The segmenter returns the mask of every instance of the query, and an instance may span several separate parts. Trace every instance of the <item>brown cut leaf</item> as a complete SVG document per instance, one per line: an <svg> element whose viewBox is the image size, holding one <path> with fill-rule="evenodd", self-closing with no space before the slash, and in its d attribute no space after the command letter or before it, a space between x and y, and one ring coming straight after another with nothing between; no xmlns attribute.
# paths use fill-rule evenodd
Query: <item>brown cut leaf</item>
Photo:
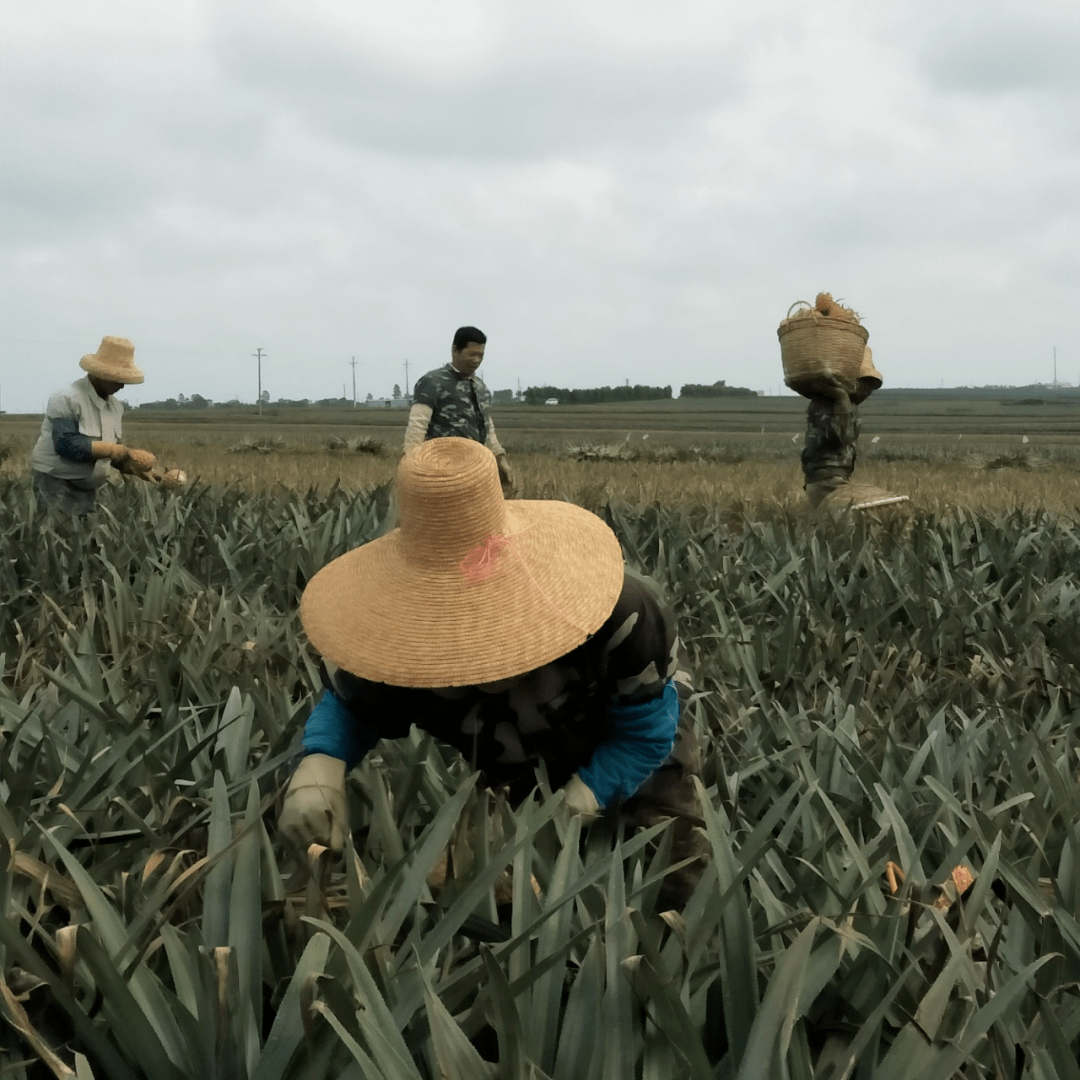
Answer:
<svg viewBox="0 0 1080 1080"><path fill-rule="evenodd" d="M144 884L157 870L166 858L166 854L162 851L158 851L151 854L146 862L142 876L142 880Z"/></svg>
<svg viewBox="0 0 1080 1080"><path fill-rule="evenodd" d="M4 978L0 975L0 992L9 1021L30 1045L44 1064L52 1071L53 1075L64 1080L76 1077L76 1073L64 1063L62 1059L48 1046L30 1022L29 1018Z"/></svg>
<svg viewBox="0 0 1080 1080"><path fill-rule="evenodd" d="M83 906L83 898L77 886L70 880L46 864L27 854L15 851L13 867L15 873L31 879L43 889L47 889L59 903L71 910Z"/></svg>

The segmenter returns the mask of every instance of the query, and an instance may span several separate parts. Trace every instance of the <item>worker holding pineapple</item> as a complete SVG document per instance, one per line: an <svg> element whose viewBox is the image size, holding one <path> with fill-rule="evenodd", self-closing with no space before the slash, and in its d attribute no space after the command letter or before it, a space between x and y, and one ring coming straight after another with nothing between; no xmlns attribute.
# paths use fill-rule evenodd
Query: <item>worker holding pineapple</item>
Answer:
<svg viewBox="0 0 1080 1080"><path fill-rule="evenodd" d="M124 446L122 442L122 404L114 395L126 385L143 383L144 375L134 362L134 345L124 337L104 336L96 353L84 355L79 364L88 374L49 398L40 434L31 454L34 489L42 502L66 513L83 515L94 509L97 491L107 480L111 469L147 477L156 463L153 453Z"/></svg>

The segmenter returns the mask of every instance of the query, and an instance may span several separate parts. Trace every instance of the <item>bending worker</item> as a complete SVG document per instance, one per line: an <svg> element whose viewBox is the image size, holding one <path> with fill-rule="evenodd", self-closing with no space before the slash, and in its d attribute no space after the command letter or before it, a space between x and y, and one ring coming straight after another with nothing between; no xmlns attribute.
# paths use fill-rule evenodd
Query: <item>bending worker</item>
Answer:
<svg viewBox="0 0 1080 1080"><path fill-rule="evenodd" d="M416 383L403 446L404 452L426 440L444 437L460 437L474 440L488 447L496 457L501 482L506 487L513 487L513 475L506 458L506 452L499 442L489 411L491 393L476 373L485 355L486 335L475 327L468 326L457 329L452 342L451 361L443 367L427 372Z"/></svg>
<svg viewBox="0 0 1080 1080"><path fill-rule="evenodd" d="M301 602L301 623L323 658L324 693L305 724L302 758L287 788L279 823L285 837L302 848L315 841L341 851L349 828L345 776L381 739L405 737L412 723L459 750L469 764L518 804L536 788L536 766L544 764L552 789L561 788L569 811L589 815L611 810L635 828L674 818L671 861L694 860L665 878L660 904L681 908L701 875L706 853L694 780L698 770L696 742L676 689L679 643L673 615L651 585L625 571L619 541L600 517L564 501L504 501L493 454L475 442L453 437L433 440L406 454L398 468L399 528L334 560L310 580Z"/></svg>
<svg viewBox="0 0 1080 1080"><path fill-rule="evenodd" d="M126 385L143 383L145 375L134 363L134 347L130 341L122 337L104 336L96 353L82 356L80 365L88 374L50 397L40 434L31 454L34 489L43 502L65 512L80 515L90 512L95 506L97 489L107 481L110 468L146 474L155 464L154 456L147 451L130 449L122 445L121 420L124 406L114 395Z"/></svg>

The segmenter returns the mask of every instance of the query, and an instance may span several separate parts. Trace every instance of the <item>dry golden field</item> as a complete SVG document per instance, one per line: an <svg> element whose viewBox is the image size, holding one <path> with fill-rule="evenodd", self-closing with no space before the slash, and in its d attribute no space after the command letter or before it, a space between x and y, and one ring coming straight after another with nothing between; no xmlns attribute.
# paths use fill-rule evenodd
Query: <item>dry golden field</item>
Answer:
<svg viewBox="0 0 1080 1080"><path fill-rule="evenodd" d="M521 497L570 497L588 506L614 498L637 504L726 506L753 516L779 506L803 506L799 461L803 424L803 399L787 397L549 408L504 407L495 413L501 439L511 454ZM911 497L917 508L939 512L955 504L989 513L1017 508L1041 508L1070 513L1080 505L1080 406L1030 406L978 401L926 402L871 401L863 405L858 479ZM125 419L125 441L152 450L167 466L183 468L193 482L255 490L341 487L358 491L391 480L406 417L402 410L294 410L269 407L261 418L250 410L144 413L130 410ZM19 473L41 424L36 416L4 416L0 441L13 448L0 474ZM331 441L368 438L382 445L382 454L331 448ZM236 449L260 440L270 446L266 451Z"/></svg>

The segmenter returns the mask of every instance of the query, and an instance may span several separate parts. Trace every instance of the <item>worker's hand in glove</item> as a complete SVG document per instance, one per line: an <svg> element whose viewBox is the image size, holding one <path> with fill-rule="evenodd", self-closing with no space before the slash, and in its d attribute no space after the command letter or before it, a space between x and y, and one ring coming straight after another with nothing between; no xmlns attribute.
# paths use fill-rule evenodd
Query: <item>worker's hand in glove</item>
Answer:
<svg viewBox="0 0 1080 1080"><path fill-rule="evenodd" d="M513 473L505 454L501 454L496 458L501 485L505 488L512 489L515 483Z"/></svg>
<svg viewBox="0 0 1080 1080"><path fill-rule="evenodd" d="M314 753L302 758L288 785L278 823L280 833L292 846L305 850L313 842L322 844L337 852L342 850L348 825L348 815L345 785L345 761L324 754Z"/></svg>
<svg viewBox="0 0 1080 1080"><path fill-rule="evenodd" d="M96 459L105 459L110 460L114 467L121 468L130 458L130 452L128 448L119 443L97 440L90 443L91 456Z"/></svg>
<svg viewBox="0 0 1080 1080"><path fill-rule="evenodd" d="M599 803L592 789L575 773L563 787L563 806L570 814L586 816L596 816L600 810Z"/></svg>
<svg viewBox="0 0 1080 1080"><path fill-rule="evenodd" d="M114 464L123 474L137 476L143 478L148 478L156 463L156 458L151 452L139 449L131 448L127 450L127 458L118 465L114 458Z"/></svg>

